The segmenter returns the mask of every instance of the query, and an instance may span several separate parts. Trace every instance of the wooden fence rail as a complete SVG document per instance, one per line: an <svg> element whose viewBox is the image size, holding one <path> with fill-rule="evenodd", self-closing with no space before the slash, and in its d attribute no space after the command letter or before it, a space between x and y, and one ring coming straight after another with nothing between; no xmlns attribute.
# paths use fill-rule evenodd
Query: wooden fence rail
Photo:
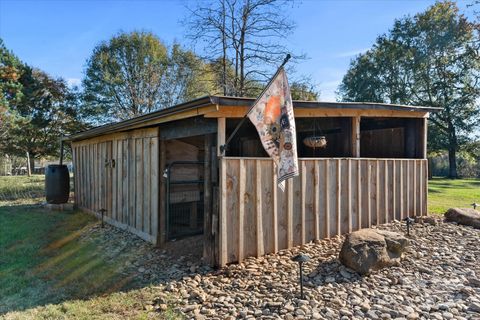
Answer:
<svg viewBox="0 0 480 320"><path fill-rule="evenodd" d="M220 159L220 265L240 261L249 256L259 256L306 243L313 240L331 237L374 225L402 219L408 216L425 215L427 211L427 159L299 159L300 176L287 181L284 193L276 187L276 171L272 161L267 158L228 158Z"/></svg>

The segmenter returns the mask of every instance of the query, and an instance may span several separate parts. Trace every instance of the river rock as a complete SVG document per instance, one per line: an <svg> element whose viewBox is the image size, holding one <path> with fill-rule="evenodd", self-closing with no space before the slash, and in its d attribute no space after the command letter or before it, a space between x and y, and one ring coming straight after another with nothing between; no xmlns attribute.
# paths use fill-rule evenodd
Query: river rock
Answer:
<svg viewBox="0 0 480 320"><path fill-rule="evenodd" d="M480 212L471 208L451 208L444 214L446 221L455 222L459 224L473 227L480 230Z"/></svg>
<svg viewBox="0 0 480 320"><path fill-rule="evenodd" d="M378 270L382 268L398 264L399 261L408 243L407 239L402 235L398 233L388 231L369 229L364 229L350 233L347 235L341 249L339 256L341 263L361 274L368 274L372 271Z"/></svg>

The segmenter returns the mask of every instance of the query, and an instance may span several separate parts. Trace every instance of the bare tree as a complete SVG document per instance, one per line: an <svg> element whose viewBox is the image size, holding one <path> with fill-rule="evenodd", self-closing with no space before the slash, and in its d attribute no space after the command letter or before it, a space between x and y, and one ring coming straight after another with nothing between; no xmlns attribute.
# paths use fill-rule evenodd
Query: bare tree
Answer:
<svg viewBox="0 0 480 320"><path fill-rule="evenodd" d="M295 28L295 24L287 18L288 4L292 5L293 1L281 0L217 0L210 2L199 2L195 8L188 8L190 15L184 22L187 29L187 37L191 39L196 43L203 42L204 46L205 58L217 64L221 62L221 68L215 68L222 71L218 78L224 95L242 96L247 95L258 89L258 82L268 79L271 74L271 69L280 63L288 52L287 48L282 44L282 40L292 33ZM293 56L297 59L301 56Z"/></svg>

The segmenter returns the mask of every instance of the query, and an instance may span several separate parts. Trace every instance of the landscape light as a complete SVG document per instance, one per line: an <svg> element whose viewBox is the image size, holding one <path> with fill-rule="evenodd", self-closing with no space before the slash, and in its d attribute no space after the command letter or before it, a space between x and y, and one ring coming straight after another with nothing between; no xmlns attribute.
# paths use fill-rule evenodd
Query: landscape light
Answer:
<svg viewBox="0 0 480 320"><path fill-rule="evenodd" d="M301 295L301 299L306 299L304 298L303 285L303 266L302 268L303 263L309 261L310 259L308 256L301 253L292 258L291 260L297 262L298 262L300 271L300 283Z"/></svg>
<svg viewBox="0 0 480 320"><path fill-rule="evenodd" d="M406 222L407 230L407 235L410 236L410 226L413 225L414 221L415 221L414 219L410 217L407 217L403 220Z"/></svg>

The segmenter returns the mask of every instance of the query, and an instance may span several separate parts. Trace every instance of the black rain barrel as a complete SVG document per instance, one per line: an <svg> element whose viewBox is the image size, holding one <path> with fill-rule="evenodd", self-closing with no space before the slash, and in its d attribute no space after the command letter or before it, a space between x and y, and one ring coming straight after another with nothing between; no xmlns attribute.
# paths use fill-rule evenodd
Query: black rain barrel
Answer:
<svg viewBox="0 0 480 320"><path fill-rule="evenodd" d="M68 169L66 165L48 165L47 169L45 173L45 187L46 199L47 203L54 204L60 204L67 203L69 198L70 181Z"/></svg>

